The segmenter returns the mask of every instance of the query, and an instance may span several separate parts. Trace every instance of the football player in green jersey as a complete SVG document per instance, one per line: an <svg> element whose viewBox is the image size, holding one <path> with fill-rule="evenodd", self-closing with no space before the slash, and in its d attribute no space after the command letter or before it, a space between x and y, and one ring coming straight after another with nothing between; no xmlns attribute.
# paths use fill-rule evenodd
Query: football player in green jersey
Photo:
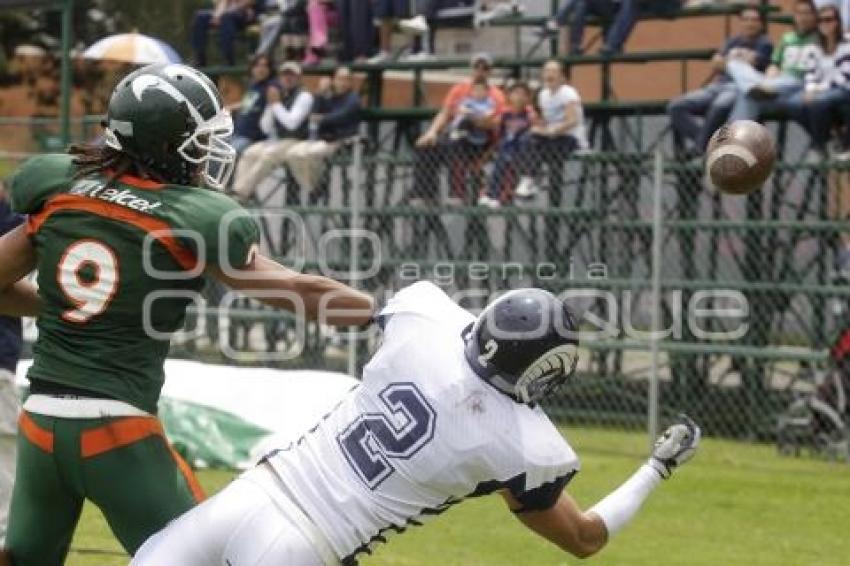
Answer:
<svg viewBox="0 0 850 566"><path fill-rule="evenodd" d="M125 549L132 554L145 539L199 501L203 496L190 471L170 447L155 416L169 342L166 335L182 327L186 306L208 275L266 303L333 325L363 325L371 319L372 298L327 278L294 272L257 253L259 229L249 214L222 193L196 187L200 184L219 189L229 178L235 153L228 143L233 126L214 84L201 72L180 64L149 65L128 75L116 87L108 107L104 146L73 146L68 154L35 156L20 167L11 183L12 208L29 216L25 226L0 239L0 314L38 316L38 334L30 376L30 394L21 413L18 442L18 475L12 502L7 548L16 566L49 566L63 564L84 500L97 504ZM19 280L37 268L38 290Z"/></svg>

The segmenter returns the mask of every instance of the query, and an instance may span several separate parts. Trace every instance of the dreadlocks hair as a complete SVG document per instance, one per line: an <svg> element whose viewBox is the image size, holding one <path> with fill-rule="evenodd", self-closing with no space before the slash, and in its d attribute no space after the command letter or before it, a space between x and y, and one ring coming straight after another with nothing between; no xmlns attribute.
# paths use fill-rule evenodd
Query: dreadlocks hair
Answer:
<svg viewBox="0 0 850 566"><path fill-rule="evenodd" d="M78 169L73 178L77 179L97 174L105 174L110 182L126 174L130 174L140 177L163 181L160 177L143 166L130 156L124 152L102 144L82 143L71 145L68 150L69 155L74 156L73 163Z"/></svg>

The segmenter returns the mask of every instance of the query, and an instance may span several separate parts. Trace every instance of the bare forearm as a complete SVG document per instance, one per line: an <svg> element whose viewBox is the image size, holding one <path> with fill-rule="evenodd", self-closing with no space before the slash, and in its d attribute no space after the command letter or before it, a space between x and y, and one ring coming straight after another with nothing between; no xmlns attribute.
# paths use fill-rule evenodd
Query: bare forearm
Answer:
<svg viewBox="0 0 850 566"><path fill-rule="evenodd" d="M520 512L515 516L529 528L556 545L564 551L581 558L585 558L593 555L600 551L607 543L608 535L604 522L597 514L590 512L582 512L578 504L564 491L553 507L544 511ZM518 507L517 502L508 494L503 494L510 508L516 511Z"/></svg>
<svg viewBox="0 0 850 566"><path fill-rule="evenodd" d="M435 135L439 135L443 130L448 122L449 116L448 112L444 109L437 114L431 123L428 129L428 133Z"/></svg>
<svg viewBox="0 0 850 566"><path fill-rule="evenodd" d="M41 302L36 287L25 281L20 281L0 292L0 315L16 317L35 317L40 313L41 307Z"/></svg>
<svg viewBox="0 0 850 566"><path fill-rule="evenodd" d="M300 275L296 287L296 292L303 300L305 315L309 320L317 320L326 324L337 326L362 326L369 322L374 312L374 304L372 298L368 295L339 282L322 276L306 275Z"/></svg>
<svg viewBox="0 0 850 566"><path fill-rule="evenodd" d="M217 268L210 269L211 274L229 286L266 304L289 311L309 319L336 326L359 326L369 323L375 306L371 297L344 284L325 277L299 273L291 270L266 257L258 256L250 267L236 272L225 273Z"/></svg>
<svg viewBox="0 0 850 566"><path fill-rule="evenodd" d="M0 314L11 316L36 316L40 309L40 302L35 287L31 284L21 280L35 269L37 262L37 256L24 226L20 226L0 237Z"/></svg>

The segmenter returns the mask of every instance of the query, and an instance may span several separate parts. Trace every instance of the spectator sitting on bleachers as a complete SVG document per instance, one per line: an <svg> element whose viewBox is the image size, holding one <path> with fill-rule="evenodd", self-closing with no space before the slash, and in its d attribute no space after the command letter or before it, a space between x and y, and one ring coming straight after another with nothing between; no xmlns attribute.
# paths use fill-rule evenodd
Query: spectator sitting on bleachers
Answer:
<svg viewBox="0 0 850 566"><path fill-rule="evenodd" d="M340 27L341 50L338 59L343 62L365 62L374 52L374 28L372 4L372 0L336 0L338 16Z"/></svg>
<svg viewBox="0 0 850 566"><path fill-rule="evenodd" d="M465 175L485 153L490 144L477 145L464 138L453 140L449 137L450 126L458 116L461 103L469 96L475 82L483 80L488 80L492 66L492 59L488 54L480 53L472 58L473 75L471 79L454 86L447 95L439 112L426 131L416 142L417 151L414 159L412 196L417 199L422 199L432 202L437 199L439 184L439 172L442 165L448 165L451 172L451 184L452 200L463 199L466 193L464 187ZM505 100L503 92L493 85L488 85L488 97L495 102L493 111L490 115L473 120L476 127L494 132L498 126L498 118L505 108Z"/></svg>
<svg viewBox="0 0 850 566"><path fill-rule="evenodd" d="M266 92L274 79L272 70L273 65L269 55L256 55L251 60L250 75L250 82L241 101L234 109L238 111L234 124L234 134L230 144L240 155L249 145L263 140L267 137L260 127L260 120L266 106Z"/></svg>
<svg viewBox="0 0 850 566"><path fill-rule="evenodd" d="M737 86L738 94L729 118L730 121L745 119L756 120L762 114L779 108L803 89L805 75L818 67L822 56L821 37L818 31L817 12L812 0L796 0L794 4L794 30L785 33L773 53L772 62L765 73L761 73L745 62L733 59L727 63L726 70Z"/></svg>
<svg viewBox="0 0 850 566"><path fill-rule="evenodd" d="M762 73L770 61L772 45L764 32L763 18L757 6L746 6L739 11L740 34L727 39L722 49L715 54L712 60L714 76L706 86L678 97L671 101L667 110L677 142L682 143L682 154L688 156L701 154L714 131L724 123L736 99L737 93L736 85L725 72L727 62L735 60L752 67ZM701 125L696 118L701 116L703 120Z"/></svg>
<svg viewBox="0 0 850 566"><path fill-rule="evenodd" d="M258 184L268 176L274 168L284 163L291 148L308 137L309 125L309 117L313 104L313 96L301 87L301 68L296 62L284 62L280 68L280 84L271 84L266 91L267 103L260 121L260 127L269 139L249 146L243 153L237 165L234 184L234 192L237 199L244 203L251 199L255 192Z"/></svg>
<svg viewBox="0 0 850 566"><path fill-rule="evenodd" d="M827 144L833 127L840 123L846 126L850 104L850 45L845 38L838 8L834 5L826 5L818 10L819 30L823 39L823 55L820 68L807 76L804 90L800 92L790 101L786 112L793 118L806 126L810 134L814 148L822 154L826 153ZM842 142L843 150L848 149L846 132Z"/></svg>
<svg viewBox="0 0 850 566"><path fill-rule="evenodd" d="M673 15L681 6L681 0L567 0L553 19L546 22L543 29L543 34L557 34L559 29L564 29L562 45L568 45L570 55L579 55L583 53L583 40L587 17L593 16L605 22L611 22L599 53L609 55L621 52L636 23L641 12L662 16Z"/></svg>
<svg viewBox="0 0 850 566"><path fill-rule="evenodd" d="M534 196L538 191L534 178L542 164L547 163L551 166L559 166L568 155L577 150L586 150L588 146L583 107L578 91L568 84L563 64L556 60L550 60L544 65L542 75L543 87L538 94L538 104L542 117L542 123L533 127L527 143L522 162L525 169L516 191L516 197L527 198Z"/></svg>
<svg viewBox="0 0 850 566"><path fill-rule="evenodd" d="M520 82L512 85L508 92L508 106L501 116L499 132L499 141L493 169L488 184L487 191L479 197L478 204L492 208L497 208L509 202L512 195L512 187L516 181L519 162L521 158L526 137L532 127L537 124L538 116L531 103L531 91L527 84Z"/></svg>
<svg viewBox="0 0 850 566"><path fill-rule="evenodd" d="M324 171L325 160L334 154L345 141L357 135L360 122L361 103L358 94L353 90L351 69L342 65L336 69L332 79L324 78L321 83L313 105L310 128L314 133L309 140L297 143L287 152L286 163L299 186L309 194L311 200L315 200L318 183Z"/></svg>
<svg viewBox="0 0 850 566"><path fill-rule="evenodd" d="M256 21L257 14L263 10L264 0L216 0L214 9L202 9L195 12L192 24L191 41L194 53L194 66L203 67L207 65L206 49L207 37L210 27L218 27L218 42L223 59L227 65L234 65L236 60L235 51L235 44L237 33Z"/></svg>

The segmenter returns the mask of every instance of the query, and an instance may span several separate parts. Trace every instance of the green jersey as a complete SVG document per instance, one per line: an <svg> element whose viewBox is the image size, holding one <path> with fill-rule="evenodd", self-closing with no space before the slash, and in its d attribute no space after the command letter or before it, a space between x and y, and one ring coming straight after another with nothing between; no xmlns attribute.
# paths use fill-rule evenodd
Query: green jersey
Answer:
<svg viewBox="0 0 850 566"><path fill-rule="evenodd" d="M253 219L235 202L220 193L188 186L164 185L126 175L110 181L105 176L76 177L71 155L37 155L20 166L11 183L12 206L16 211L28 214L27 229L37 254L39 294L43 302L30 377L104 394L154 414L164 378L163 363L169 349L169 335L183 326L186 308L203 286L204 267L239 268L249 263L259 240L259 230Z"/></svg>
<svg viewBox="0 0 850 566"><path fill-rule="evenodd" d="M805 35L801 35L794 31L789 31L782 36L778 46L773 52L772 63L780 68L783 73L791 75L801 79L805 78L806 74L818 68L823 54L818 33L814 31Z"/></svg>

